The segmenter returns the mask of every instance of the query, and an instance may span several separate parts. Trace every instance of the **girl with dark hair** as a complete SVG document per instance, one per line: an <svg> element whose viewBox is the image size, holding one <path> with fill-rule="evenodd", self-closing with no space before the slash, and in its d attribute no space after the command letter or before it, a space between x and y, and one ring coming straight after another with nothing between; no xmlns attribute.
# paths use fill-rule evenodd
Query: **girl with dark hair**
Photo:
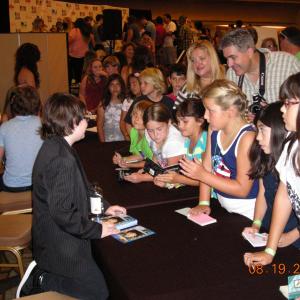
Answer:
<svg viewBox="0 0 300 300"><path fill-rule="evenodd" d="M25 278L29 277L21 290L21 296L31 294L33 290L31 285L34 284L35 292L55 291L78 299L103 300L108 298L108 290L102 273L93 258L90 240L100 239L119 232L112 223L99 224L89 219L90 205L90 198L94 193L83 168L77 153L72 147L74 143L84 138L87 122L85 118L85 105L77 98L69 94L56 93L47 100L44 106L41 131L41 136L45 140L39 152L34 165L32 178L33 182L33 213L32 228L34 268L30 274L25 274ZM107 214L115 215L119 213L126 213L126 209L118 206L107 207L107 203L104 203Z"/></svg>
<svg viewBox="0 0 300 300"><path fill-rule="evenodd" d="M0 162L5 156L5 168L3 176L0 181L0 189L6 191L15 192L19 192L32 189L32 177L31 179L33 165L38 152L42 144L42 140L37 132L41 125L40 119L38 116L41 104L39 95L35 88L29 86L15 87L9 91L9 96L7 104L12 118L8 121L3 123L0 128Z"/></svg>
<svg viewBox="0 0 300 300"><path fill-rule="evenodd" d="M196 158L201 160L206 148L207 134L207 124L204 118L205 109L203 105L202 100L190 98L188 101L181 103L178 108L176 112L176 116L177 120L178 128L182 135L182 136L186 138L184 143L185 151L185 155L187 159L192 160ZM170 184L182 184L195 186L199 186L199 180L194 180L179 173L173 172L168 172L170 173L158 175L155 179L155 184L160 186L164 186L169 183Z"/></svg>
<svg viewBox="0 0 300 300"><path fill-rule="evenodd" d="M125 83L127 84L128 77L129 75L132 71L132 62L135 50L135 44L131 42L124 44L123 48L121 53L123 53L126 63L121 67L121 75Z"/></svg>
<svg viewBox="0 0 300 300"><path fill-rule="evenodd" d="M280 181L274 202L271 225L267 245L264 251L260 252L244 254L244 261L246 265L254 267L257 265L265 265L270 264L273 260L283 232L293 209L296 216L300 221L300 137L300 72L289 77L282 85L280 89L280 98L283 102L281 109L286 129L290 132L288 136L282 152L276 165L276 169L279 174ZM299 239L300 228L298 224L296 235Z"/></svg>
<svg viewBox="0 0 300 300"><path fill-rule="evenodd" d="M104 87L106 82L106 78L105 74L106 74L103 70L102 64L100 60L94 57L90 63L87 69L87 74L83 78L80 85L79 97L86 105L87 110L92 113L96 113L98 105L102 101L103 97Z"/></svg>
<svg viewBox="0 0 300 300"><path fill-rule="evenodd" d="M279 180L279 176L275 168L275 165L278 160L283 148L283 143L287 135L287 131L285 129L281 111L282 102L276 102L271 104L261 111L256 123L257 129L256 140L253 144L250 150L250 157L251 167L249 175L251 179L259 179L259 191L255 207L254 220L251 227L246 227L243 232L254 234L259 232L261 225L265 230L269 231L271 222L273 205L276 192L278 188ZM289 246L292 242L298 248L300 248L300 240L296 241L298 238L298 231L297 229L298 221L293 211L290 216L287 224L279 242L279 247Z"/></svg>
<svg viewBox="0 0 300 300"><path fill-rule="evenodd" d="M35 88L39 88L40 84L40 76L38 70L37 64L40 60L41 56L39 48L35 45L31 43L24 43L17 49L15 57L16 58L15 67L14 82L16 86L24 84L31 86Z"/></svg>
<svg viewBox="0 0 300 300"><path fill-rule="evenodd" d="M100 142L121 141L125 139L121 131L119 126L121 113L122 104L124 100L126 91L124 82L122 78L119 74L112 74L108 79L106 85L104 89L103 100L98 106L97 111L97 126L98 134Z"/></svg>
<svg viewBox="0 0 300 300"><path fill-rule="evenodd" d="M124 101L122 105L122 108L120 120L120 128L126 140L130 140L129 134L132 126L129 124L125 122L125 118L129 109L136 98L141 96L141 91L139 78L133 74L128 75L128 81L127 85L128 95L126 99L124 99Z"/></svg>
<svg viewBox="0 0 300 300"><path fill-rule="evenodd" d="M143 116L143 122L146 129L145 136L152 151L154 161L164 168L171 165L177 164L180 159L185 153L184 142L184 138L181 134L171 123L171 113L165 105L161 103L155 103L146 109ZM125 180L135 183L146 181L155 181L155 178L148 174L143 174L138 172L125 176Z"/></svg>

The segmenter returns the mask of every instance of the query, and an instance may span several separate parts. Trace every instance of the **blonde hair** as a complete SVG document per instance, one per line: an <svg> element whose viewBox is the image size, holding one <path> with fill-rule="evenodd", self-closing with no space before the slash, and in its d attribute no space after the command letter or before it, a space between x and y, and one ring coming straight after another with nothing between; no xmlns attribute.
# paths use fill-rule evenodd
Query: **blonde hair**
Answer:
<svg viewBox="0 0 300 300"><path fill-rule="evenodd" d="M195 92L195 91L199 93L202 89L200 81L200 77L195 73L193 69L192 56L194 50L199 49L206 51L209 57L210 57L212 74L212 82L217 79L221 79L225 78L225 72L224 67L220 64L219 59L215 50L213 46L210 42L206 40L202 40L202 41L192 44L187 51L187 59L188 63L187 74L187 81L186 88L188 92Z"/></svg>
<svg viewBox="0 0 300 300"><path fill-rule="evenodd" d="M224 110L226 110L232 106L235 106L242 117L244 117L247 107L247 99L245 94L241 90L234 82L224 79L219 79L221 80L216 80L211 84L202 90L202 99L209 98L214 100L215 104L219 106Z"/></svg>
<svg viewBox="0 0 300 300"><path fill-rule="evenodd" d="M157 90L159 93L164 94L166 91L166 84L164 76L160 69L156 68L147 68L141 72L139 78L144 80L144 81L153 85L155 90Z"/></svg>

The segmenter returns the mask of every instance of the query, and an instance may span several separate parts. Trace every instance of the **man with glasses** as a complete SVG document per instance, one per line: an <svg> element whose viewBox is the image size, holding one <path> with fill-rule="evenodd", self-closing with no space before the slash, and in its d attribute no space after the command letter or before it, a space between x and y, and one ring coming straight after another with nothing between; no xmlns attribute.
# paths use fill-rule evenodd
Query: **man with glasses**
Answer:
<svg viewBox="0 0 300 300"><path fill-rule="evenodd" d="M286 28L281 32L279 36L280 46L281 51L284 51L289 53L293 55L299 60L300 60L300 29L291 26Z"/></svg>
<svg viewBox="0 0 300 300"><path fill-rule="evenodd" d="M300 62L290 54L282 52L272 52L267 49L256 49L253 39L248 30L239 28L231 31L226 34L222 40L220 46L226 59L229 68L226 75L228 79L236 82L246 95L249 102L249 119L253 119L254 115L259 109L262 104L276 102L279 98L279 90L282 83L291 75L300 71Z"/></svg>

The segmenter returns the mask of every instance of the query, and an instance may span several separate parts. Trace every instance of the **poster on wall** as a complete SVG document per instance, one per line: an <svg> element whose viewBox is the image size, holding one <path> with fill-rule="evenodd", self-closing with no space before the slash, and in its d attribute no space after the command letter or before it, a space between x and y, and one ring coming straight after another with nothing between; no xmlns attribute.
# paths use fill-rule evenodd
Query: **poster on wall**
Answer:
<svg viewBox="0 0 300 300"><path fill-rule="evenodd" d="M83 18L90 15L94 20L97 14L101 14L104 9L120 9L122 12L122 21L124 26L129 14L129 8L108 6L109 5L98 5L78 4L59 1L51 0L9 0L10 29L10 32L32 32L32 22L38 17L44 21L45 25L45 32L50 31L51 28L55 27L57 21L61 21L65 18L70 18L73 22L78 18Z"/></svg>

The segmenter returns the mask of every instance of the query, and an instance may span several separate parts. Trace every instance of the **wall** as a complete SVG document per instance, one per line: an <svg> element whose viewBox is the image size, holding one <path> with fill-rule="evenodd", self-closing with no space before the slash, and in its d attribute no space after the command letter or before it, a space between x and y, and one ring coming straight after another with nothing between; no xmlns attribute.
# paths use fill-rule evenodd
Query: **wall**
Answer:
<svg viewBox="0 0 300 300"><path fill-rule="evenodd" d="M0 82L0 106L1 112L3 107L7 90L14 85L13 80L14 75L15 53L18 47L23 43L28 42L36 44L39 48L41 52L41 60L38 64L38 71L39 69L41 83L39 91L43 102L50 94L56 92L68 92L67 58L66 34L62 33L13 33L11 34L0 34L0 57L3 57L0 61L0 68L2 75Z"/></svg>

